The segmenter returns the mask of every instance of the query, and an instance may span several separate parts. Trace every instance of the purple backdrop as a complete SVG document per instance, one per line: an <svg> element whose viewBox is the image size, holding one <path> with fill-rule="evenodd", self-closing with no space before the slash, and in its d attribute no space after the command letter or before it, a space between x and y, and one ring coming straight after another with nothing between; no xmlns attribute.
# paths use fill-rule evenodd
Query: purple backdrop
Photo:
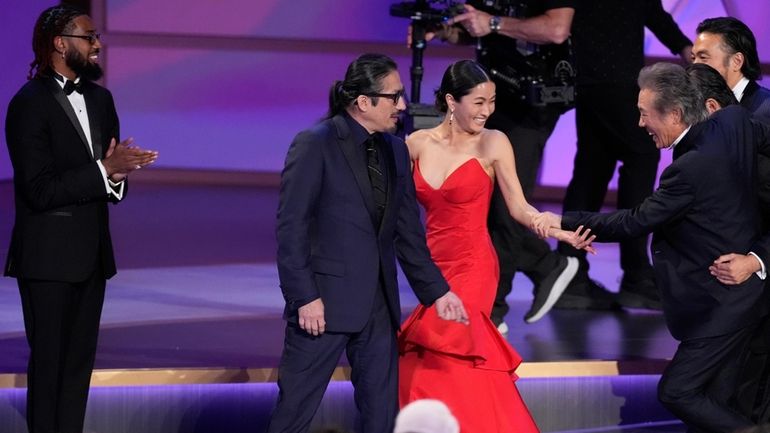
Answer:
<svg viewBox="0 0 770 433"><path fill-rule="evenodd" d="M363 51L381 51L393 56L401 66L402 78L407 86L410 55L404 40L407 20L389 17L388 9L393 0L297 0L290 2L275 0L226 0L215 2L203 0L94 0L94 17L104 16L106 83L115 95L124 137L133 136L140 145L161 151L158 167L279 172L287 148L295 133L313 123L325 111L328 85L341 77L348 62ZM34 17L52 1L11 0L11 5L4 5L8 22L1 31L11 51L8 78L0 84L0 114L4 116L8 99L23 82L30 56L29 41ZM687 34L693 35L696 24L705 17L736 13L754 25L762 58L770 58L767 28L762 24L770 14L770 4L746 1L663 0ZM569 181L574 153L574 117L571 112L563 117L546 150L541 183L548 185L564 185ZM460 57L473 57L471 49L434 49L431 44L426 52L423 100L428 99L446 65ZM655 39L648 36L647 51L649 55L664 56L670 55ZM11 177L6 151L0 157L0 179Z"/></svg>

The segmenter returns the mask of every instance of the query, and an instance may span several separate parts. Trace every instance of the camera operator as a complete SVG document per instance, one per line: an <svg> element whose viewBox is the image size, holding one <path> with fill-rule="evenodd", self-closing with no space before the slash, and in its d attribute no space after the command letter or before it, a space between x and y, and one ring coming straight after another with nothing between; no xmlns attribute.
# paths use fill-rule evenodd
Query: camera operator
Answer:
<svg viewBox="0 0 770 433"><path fill-rule="evenodd" d="M669 13L664 10L660 0L643 0L628 2L613 0L578 0L573 26L573 44L578 73L576 107L577 151L575 158L573 176L568 186L563 205L563 211L598 211L602 205L616 166L620 162L616 205L619 209L635 207L653 192L660 154L651 137L639 125L637 76L644 65L644 30L646 26L673 54L689 60L693 44L682 32ZM661 304L647 252L647 235L636 239L620 242L620 263L623 273L617 300L624 307L660 309ZM580 258L581 266L572 286L563 295L557 307L574 308L591 308L596 306L592 296L607 293L587 277L588 265L584 254L567 245L559 244L558 251Z"/></svg>
<svg viewBox="0 0 770 433"><path fill-rule="evenodd" d="M574 11L574 0L519 0L471 1L465 5L465 12L454 17L444 27L426 35L426 40L436 36L451 43L480 44L480 62L489 69L499 68L521 62L522 52L534 44L567 44ZM500 263L500 280L491 319L503 334L509 329L503 320L509 308L504 298L510 293L515 272L520 269L533 281L535 298L532 307L525 317L528 324L538 320L551 308L574 276L578 266L574 258L566 258L551 250L548 244L511 219L499 189L496 186L490 207L488 227ZM565 104L542 104L534 106L519 93L511 91L509 84L497 80L496 109L487 122L487 127L500 130L505 133L513 145L516 161L516 169L526 198L530 200L536 182L545 144L565 108ZM485 4L495 3L496 8L487 10ZM514 80L527 81L521 76L510 76Z"/></svg>

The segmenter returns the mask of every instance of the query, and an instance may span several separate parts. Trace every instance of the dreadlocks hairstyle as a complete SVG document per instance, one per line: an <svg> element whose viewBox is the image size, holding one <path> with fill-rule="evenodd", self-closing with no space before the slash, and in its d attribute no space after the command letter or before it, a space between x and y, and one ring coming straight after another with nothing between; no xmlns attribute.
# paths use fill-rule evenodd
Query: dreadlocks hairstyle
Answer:
<svg viewBox="0 0 770 433"><path fill-rule="evenodd" d="M53 43L53 39L58 35L71 32L74 26L73 22L78 16L85 15L83 11L68 5L59 5L47 9L43 11L37 20L34 29L32 41L32 46L34 55L34 59L30 64L28 79L32 79L49 74L52 68L50 56L55 50Z"/></svg>

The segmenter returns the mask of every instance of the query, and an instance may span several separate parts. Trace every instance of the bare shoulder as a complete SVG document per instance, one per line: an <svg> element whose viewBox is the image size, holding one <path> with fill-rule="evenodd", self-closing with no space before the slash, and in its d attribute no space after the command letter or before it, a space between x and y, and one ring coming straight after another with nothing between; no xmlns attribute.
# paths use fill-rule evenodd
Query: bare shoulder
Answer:
<svg viewBox="0 0 770 433"><path fill-rule="evenodd" d="M430 143L435 140L435 136L436 132L432 129L425 129L412 132L406 139L406 143L410 154L411 159L418 159L424 148Z"/></svg>
<svg viewBox="0 0 770 433"><path fill-rule="evenodd" d="M483 154L489 156L497 155L501 152L509 151L511 148L511 144L506 135L500 131L492 129L484 129L481 136L480 145Z"/></svg>

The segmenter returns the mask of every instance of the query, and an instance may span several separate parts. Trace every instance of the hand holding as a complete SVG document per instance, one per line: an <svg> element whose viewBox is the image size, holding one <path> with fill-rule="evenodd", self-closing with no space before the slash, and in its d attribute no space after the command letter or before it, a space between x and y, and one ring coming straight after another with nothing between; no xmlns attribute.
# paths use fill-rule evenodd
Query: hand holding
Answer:
<svg viewBox="0 0 770 433"><path fill-rule="evenodd" d="M325 330L324 304L321 298L318 298L298 308L298 323L301 329L305 330L309 334L315 336L323 334Z"/></svg>
<svg viewBox="0 0 770 433"><path fill-rule="evenodd" d="M542 212L533 215L530 224L530 229L536 233L539 237L544 238L548 237L549 229L554 228L559 229L561 226L561 216L548 211Z"/></svg>
<svg viewBox="0 0 770 433"><path fill-rule="evenodd" d="M731 253L723 255L716 259L709 268L711 275L715 276L719 282L729 285L735 285L743 283L750 278L752 274L761 270L761 265L757 258L749 254L744 255L740 254Z"/></svg>
<svg viewBox="0 0 770 433"><path fill-rule="evenodd" d="M469 320L463 304L459 297L457 297L451 290L439 298L435 301L435 305L438 315L441 319L454 321L459 323L468 324Z"/></svg>
<svg viewBox="0 0 770 433"><path fill-rule="evenodd" d="M109 178L115 181L122 181L130 172L155 162L158 156L158 151L145 150L133 145L133 138L129 138L119 143L113 137L104 158L101 161Z"/></svg>
<svg viewBox="0 0 770 433"><path fill-rule="evenodd" d="M454 17L447 22L448 25L458 24L462 25L471 36L476 37L482 37L491 33L490 22L491 15L485 12L476 9L472 6L465 4L465 12Z"/></svg>
<svg viewBox="0 0 770 433"><path fill-rule="evenodd" d="M595 235L590 235L591 230L581 225L574 232L551 228L550 235L558 240L569 244L577 249L582 249L591 254L596 254L596 251L592 244L596 237Z"/></svg>

